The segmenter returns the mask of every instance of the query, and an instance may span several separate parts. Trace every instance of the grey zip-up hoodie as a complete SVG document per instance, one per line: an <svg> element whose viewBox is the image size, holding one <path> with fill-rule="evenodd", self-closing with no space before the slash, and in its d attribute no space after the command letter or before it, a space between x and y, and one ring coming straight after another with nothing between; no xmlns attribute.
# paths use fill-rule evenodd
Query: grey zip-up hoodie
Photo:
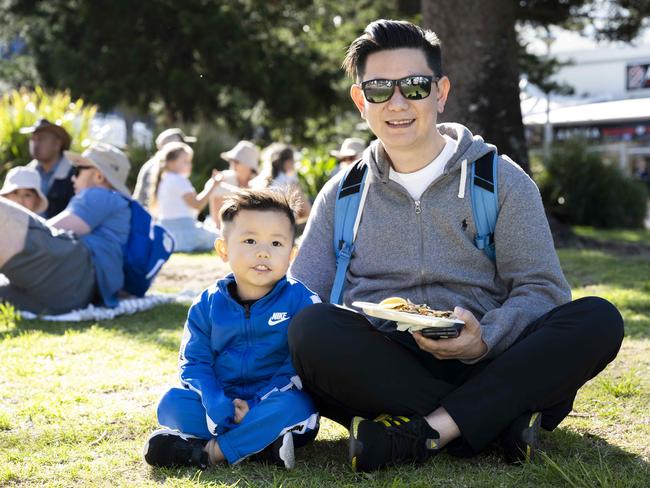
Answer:
<svg viewBox="0 0 650 488"><path fill-rule="evenodd" d="M476 230L471 204L469 171L461 170L494 148L460 124L439 124L438 130L456 140L459 145L441 175L430 185L416 203L401 185L389 179L389 162L382 145L376 140L362 155L369 165L367 197L346 281L343 302L348 305L357 300L376 302L391 296L400 296L439 310L452 310L457 305L472 312L480 322L488 351L481 359L496 356L511 346L527 325L545 313L571 299L570 288L562 272L537 187L521 168L506 157L499 157L497 172L499 211L495 232L496 264L474 245ZM317 197L309 219L299 253L290 270L291 274L327 301L333 283L336 267L333 239L334 208L338 186L344 172L340 172L326 184ZM379 330L393 330L396 324L368 317Z"/></svg>

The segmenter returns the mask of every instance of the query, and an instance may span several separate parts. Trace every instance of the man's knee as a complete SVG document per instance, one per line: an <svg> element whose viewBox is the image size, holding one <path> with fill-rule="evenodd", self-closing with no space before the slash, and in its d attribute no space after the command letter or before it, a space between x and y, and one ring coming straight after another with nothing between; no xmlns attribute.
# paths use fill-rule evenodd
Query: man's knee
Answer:
<svg viewBox="0 0 650 488"><path fill-rule="evenodd" d="M600 297L590 296L575 301L580 303L581 308L584 312L585 319L581 324L584 329L586 336L590 337L602 344L609 350L618 351L622 342L624 335L624 321L618 309L609 301Z"/></svg>
<svg viewBox="0 0 650 488"><path fill-rule="evenodd" d="M302 351L306 348L310 348L314 344L318 344L321 340L323 336L328 334L327 326L324 323L324 317L328 316L335 306L329 304L319 303L308 306L302 309L294 316L289 327L288 334L289 347L292 351Z"/></svg>
<svg viewBox="0 0 650 488"><path fill-rule="evenodd" d="M0 233L3 237L3 243L0 247L0 268L4 267L7 261L24 249L29 223L29 214L18 205L4 198L0 198Z"/></svg>

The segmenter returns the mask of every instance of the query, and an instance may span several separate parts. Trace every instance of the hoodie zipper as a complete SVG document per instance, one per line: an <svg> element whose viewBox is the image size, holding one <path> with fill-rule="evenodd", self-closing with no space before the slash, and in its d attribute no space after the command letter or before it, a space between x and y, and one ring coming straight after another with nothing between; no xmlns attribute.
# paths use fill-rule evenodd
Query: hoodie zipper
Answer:
<svg viewBox="0 0 650 488"><path fill-rule="evenodd" d="M252 345L252 335L250 319L251 315L250 304L243 304L245 321L244 326L247 346L243 353L243 357L242 357L240 374L241 378L247 378L246 373L247 368L246 368L249 352Z"/></svg>
<svg viewBox="0 0 650 488"><path fill-rule="evenodd" d="M420 200L415 200L415 211L420 237L420 278L421 286L424 282L424 278L425 274L424 267L424 232L422 219L421 215L422 211L421 204Z"/></svg>

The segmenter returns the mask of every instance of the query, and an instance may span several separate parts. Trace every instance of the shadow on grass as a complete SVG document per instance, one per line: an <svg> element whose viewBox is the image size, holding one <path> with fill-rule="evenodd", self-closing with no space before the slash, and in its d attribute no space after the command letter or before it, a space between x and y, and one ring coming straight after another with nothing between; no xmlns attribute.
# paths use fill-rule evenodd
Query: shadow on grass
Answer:
<svg viewBox="0 0 650 488"><path fill-rule="evenodd" d="M319 439L314 443L296 451L296 470L289 471L276 467L245 461L235 466L219 466L200 473L192 469L151 469L151 478L159 483L166 482L174 484L181 480L242 486L294 486L323 488L337 486L388 486L392 487L459 486L571 486L580 487L603 486L620 487L650 487L649 464L639 456L625 451L594 435L581 435L565 429L560 429L551 434L543 434L541 449L535 462L520 466L507 465L502 459L499 448L493 447L472 458L454 458L443 452L421 465L406 464L369 474L353 472L347 459L347 439Z"/></svg>
<svg viewBox="0 0 650 488"><path fill-rule="evenodd" d="M177 350L180 343L180 332L183 328L189 306L185 304L171 303L173 304L163 304L150 310L130 315L121 316L111 320L72 322L55 322L39 320L27 320L23 319L16 322L15 326L0 331L0 335L14 337L27 332L37 331L51 335L63 335L72 331L84 331L96 327L111 331L118 331L123 334L130 336L141 342L150 343L169 350Z"/></svg>
<svg viewBox="0 0 650 488"><path fill-rule="evenodd" d="M543 437L538 463L531 465L531 471L536 474L546 472L556 477L562 484L577 487L608 486L635 487L650 487L650 463L640 455L629 452L609 442L605 439L589 432L582 434L563 428Z"/></svg>

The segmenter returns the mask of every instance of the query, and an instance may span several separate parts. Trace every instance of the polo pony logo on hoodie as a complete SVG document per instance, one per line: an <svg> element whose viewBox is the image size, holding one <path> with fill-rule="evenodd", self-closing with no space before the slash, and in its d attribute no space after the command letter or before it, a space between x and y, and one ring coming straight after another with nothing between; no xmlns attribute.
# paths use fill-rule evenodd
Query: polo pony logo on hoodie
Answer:
<svg viewBox="0 0 650 488"><path fill-rule="evenodd" d="M268 323L269 326L274 326L280 323L290 319L287 312L276 312L269 318Z"/></svg>

